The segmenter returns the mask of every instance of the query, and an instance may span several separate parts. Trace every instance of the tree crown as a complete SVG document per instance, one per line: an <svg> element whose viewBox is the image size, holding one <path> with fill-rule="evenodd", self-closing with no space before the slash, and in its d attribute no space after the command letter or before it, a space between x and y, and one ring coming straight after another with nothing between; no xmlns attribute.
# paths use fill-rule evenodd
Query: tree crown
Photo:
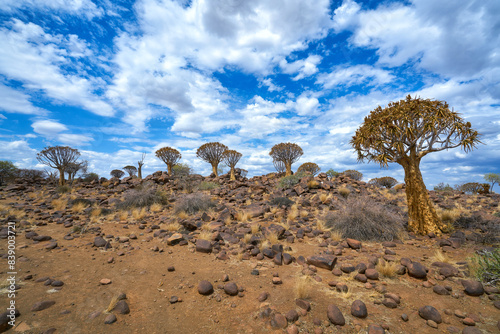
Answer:
<svg viewBox="0 0 500 334"><path fill-rule="evenodd" d="M321 171L321 168L315 163L311 162L307 162L303 164L297 169L297 172L305 172L310 173L314 176L315 175Z"/></svg>
<svg viewBox="0 0 500 334"><path fill-rule="evenodd" d="M114 177L118 178L118 179L122 177L125 173L121 170L115 169L116 170L112 170L110 173L111 176Z"/></svg>
<svg viewBox="0 0 500 334"><path fill-rule="evenodd" d="M470 122L466 122L455 112L449 109L448 104L443 101L435 101L430 99L412 98L409 94L406 99L390 103L385 109L379 106L368 115L353 137L351 143L358 154L358 161L368 160L376 162L385 167L390 162L397 162L410 157L420 159L428 153L439 151L460 146L467 152L473 149L479 141L479 133L472 129Z"/></svg>
<svg viewBox="0 0 500 334"><path fill-rule="evenodd" d="M198 148L196 155L201 159L213 165L221 162L224 156L224 152L229 148L226 146L218 142L211 142L203 145Z"/></svg>
<svg viewBox="0 0 500 334"><path fill-rule="evenodd" d="M303 154L303 151L300 146L294 143L281 143L273 146L269 154L269 155L273 157L273 160L281 161L292 164L298 160Z"/></svg>
<svg viewBox="0 0 500 334"><path fill-rule="evenodd" d="M68 164L76 162L80 154L78 150L67 146L55 146L53 147L48 147L43 150L37 154L37 160L41 163L46 165L52 168L64 168L68 166Z"/></svg>
<svg viewBox="0 0 500 334"><path fill-rule="evenodd" d="M234 168L241 158L242 156L242 154L234 150L225 150L224 153L223 159L226 164L231 168Z"/></svg>
<svg viewBox="0 0 500 334"><path fill-rule="evenodd" d="M165 147L158 149L155 153L158 158L162 160L165 164L170 165L174 165L180 160L182 156L180 152L177 150L173 148L169 147Z"/></svg>

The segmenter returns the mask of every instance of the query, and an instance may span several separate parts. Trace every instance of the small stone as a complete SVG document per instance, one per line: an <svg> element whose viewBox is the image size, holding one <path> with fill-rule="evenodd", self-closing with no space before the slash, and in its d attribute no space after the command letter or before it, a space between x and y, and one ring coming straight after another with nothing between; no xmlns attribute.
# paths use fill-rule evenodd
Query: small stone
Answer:
<svg viewBox="0 0 500 334"><path fill-rule="evenodd" d="M354 279L360 282L365 283L367 282L367 277L363 274L357 273L359 274L355 275Z"/></svg>
<svg viewBox="0 0 500 334"><path fill-rule="evenodd" d="M302 309L306 311L309 311L311 308L311 304L307 301L303 299L296 299L296 305Z"/></svg>
<svg viewBox="0 0 500 334"><path fill-rule="evenodd" d="M232 296L236 296L238 293L238 288L236 284L237 283L231 282L224 284L224 292L229 295Z"/></svg>
<svg viewBox="0 0 500 334"><path fill-rule="evenodd" d="M355 267L351 264L347 263L343 263L345 264L342 264L340 268L342 272L350 274L348 273L350 273L354 271L355 271Z"/></svg>
<svg viewBox="0 0 500 334"><path fill-rule="evenodd" d="M262 302L266 301L269 296L269 293L265 292L262 292L258 297L258 301L262 303Z"/></svg>
<svg viewBox="0 0 500 334"><path fill-rule="evenodd" d="M497 307L495 308L500 309L500 300L498 300L493 303L494 307Z"/></svg>
<svg viewBox="0 0 500 334"><path fill-rule="evenodd" d="M431 320L438 324L442 322L442 319L440 314L438 310L433 307L429 305L419 308L418 312L420 317L421 317L425 320Z"/></svg>
<svg viewBox="0 0 500 334"><path fill-rule="evenodd" d="M470 296L480 296L484 294L484 289L482 283L477 281L469 280L461 280L461 284L463 285L465 293Z"/></svg>
<svg viewBox="0 0 500 334"><path fill-rule="evenodd" d="M463 324L469 326L475 326L475 322L472 318L468 317L467 317L462 320L462 322Z"/></svg>
<svg viewBox="0 0 500 334"><path fill-rule="evenodd" d="M202 239L198 239L196 242L196 252L207 253L211 253L212 251L212 246L210 241Z"/></svg>
<svg viewBox="0 0 500 334"><path fill-rule="evenodd" d="M406 322L410 319L409 318L407 314L403 313L401 316L401 319Z"/></svg>
<svg viewBox="0 0 500 334"><path fill-rule="evenodd" d="M228 274L224 274L222 277L222 281L224 282L228 282L229 280L229 275Z"/></svg>
<svg viewBox="0 0 500 334"><path fill-rule="evenodd" d="M273 277L272 279L272 283L276 285L278 285L282 284L282 282L281 278L277 277Z"/></svg>
<svg viewBox="0 0 500 334"><path fill-rule="evenodd" d="M433 328L438 328L438 324L435 321L431 320L427 320L427 325Z"/></svg>
<svg viewBox="0 0 500 334"><path fill-rule="evenodd" d="M114 311L120 314L128 314L130 313L130 309L127 302L124 300L119 300L116 304L112 311Z"/></svg>
<svg viewBox="0 0 500 334"><path fill-rule="evenodd" d="M103 238L99 236L98 236L94 238L94 246L97 247L104 247L106 245L107 241Z"/></svg>
<svg viewBox="0 0 500 334"><path fill-rule="evenodd" d="M114 314L110 314L106 316L104 323L107 324L111 324L117 321L117 319L115 315Z"/></svg>
<svg viewBox="0 0 500 334"><path fill-rule="evenodd" d="M37 302L32 306L31 311L41 311L46 309L54 305L56 302L52 300L47 300L45 301Z"/></svg>
<svg viewBox="0 0 500 334"><path fill-rule="evenodd" d="M427 277L427 273L425 267L421 264L418 262L413 262L407 266L409 276L420 279L424 279Z"/></svg>
<svg viewBox="0 0 500 334"><path fill-rule="evenodd" d="M398 304L400 304L401 299L397 294L391 293L385 293L384 296L385 298L389 298L393 300Z"/></svg>
<svg viewBox="0 0 500 334"><path fill-rule="evenodd" d="M368 334L385 334L385 329L380 326L372 324L370 324L368 328Z"/></svg>
<svg viewBox="0 0 500 334"><path fill-rule="evenodd" d="M470 327L465 327L462 332L462 334L482 334L483 332L479 329L476 327L468 326Z"/></svg>
<svg viewBox="0 0 500 334"><path fill-rule="evenodd" d="M286 317L287 321L292 323L298 320L299 318L299 316L296 310L291 310L287 312Z"/></svg>
<svg viewBox="0 0 500 334"><path fill-rule="evenodd" d="M346 238L346 241L350 248L355 249L360 249L362 245L361 241L355 240L357 239Z"/></svg>
<svg viewBox="0 0 500 334"><path fill-rule="evenodd" d="M328 270L332 270L335 265L337 261L337 257L330 255L314 255L307 258L307 263L311 265L313 265L319 268L327 269Z"/></svg>
<svg viewBox="0 0 500 334"><path fill-rule="evenodd" d="M433 290L436 294L441 295L450 295L450 291L449 291L443 286L439 285L435 285L433 288Z"/></svg>
<svg viewBox="0 0 500 334"><path fill-rule="evenodd" d="M110 279L104 278L100 280L100 284L102 285L106 285L111 284L112 281Z"/></svg>
<svg viewBox="0 0 500 334"><path fill-rule="evenodd" d="M299 332L299 331L298 327L294 324L293 324L287 328L287 334L298 334Z"/></svg>
<svg viewBox="0 0 500 334"><path fill-rule="evenodd" d="M214 289L213 290L213 286L209 281L205 280L202 280L198 285L198 290L199 294L204 295L209 295L213 293Z"/></svg>
<svg viewBox="0 0 500 334"><path fill-rule="evenodd" d="M168 268L167 266L167 271L170 272L174 272L175 271L175 267L173 266L169 266Z"/></svg>
<svg viewBox="0 0 500 334"><path fill-rule="evenodd" d="M384 298L382 302L383 305L389 308L397 308L397 303L391 298Z"/></svg>
<svg viewBox="0 0 500 334"><path fill-rule="evenodd" d="M355 300L351 306L351 314L356 317L359 318L366 318L368 314L367 311L366 305L360 300Z"/></svg>
<svg viewBox="0 0 500 334"><path fill-rule="evenodd" d="M176 296L171 296L171 298L169 300L170 304L174 304L178 302L179 300L180 299Z"/></svg>
<svg viewBox="0 0 500 334"><path fill-rule="evenodd" d="M64 283L62 281L58 280L54 280L53 282L52 280L51 286L56 287L60 287L64 285Z"/></svg>
<svg viewBox="0 0 500 334"><path fill-rule="evenodd" d="M379 274L377 270L375 269L366 269L365 273L364 273L367 278L373 280L378 280L379 278Z"/></svg>
<svg viewBox="0 0 500 334"><path fill-rule="evenodd" d="M271 323L271 326L275 328L286 328L288 323L287 319L282 314L278 313L276 313L270 323Z"/></svg>
<svg viewBox="0 0 500 334"><path fill-rule="evenodd" d="M344 326L345 324L345 319L343 315L338 307L332 304L329 304L327 310L327 316L331 323L335 325Z"/></svg>

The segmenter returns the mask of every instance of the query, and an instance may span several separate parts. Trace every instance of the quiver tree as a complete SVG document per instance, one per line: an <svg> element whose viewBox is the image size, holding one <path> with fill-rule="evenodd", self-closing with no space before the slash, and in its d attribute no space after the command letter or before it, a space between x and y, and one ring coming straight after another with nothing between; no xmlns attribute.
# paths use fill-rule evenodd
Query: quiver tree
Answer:
<svg viewBox="0 0 500 334"><path fill-rule="evenodd" d="M218 164L224 159L224 152L228 149L225 145L218 142L211 142L205 144L198 148L196 155L201 159L211 164L212 168L212 172L218 177L218 170L217 172Z"/></svg>
<svg viewBox="0 0 500 334"><path fill-rule="evenodd" d="M320 172L321 168L315 163L309 162L307 162L303 164L297 169L297 172L302 172L309 173L314 176L318 173Z"/></svg>
<svg viewBox="0 0 500 334"><path fill-rule="evenodd" d="M286 172L285 176L289 176L292 174L291 169L291 165L299 159L303 154L303 152L300 146L294 143L281 143L273 146L269 154L273 159L273 161L281 161L284 163Z"/></svg>
<svg viewBox="0 0 500 334"><path fill-rule="evenodd" d="M242 156L242 154L234 150L225 150L224 153L223 159L226 164L230 167L230 180L235 180L235 167L237 163L238 163Z"/></svg>
<svg viewBox="0 0 500 334"><path fill-rule="evenodd" d="M68 165L76 162L76 161L80 155L79 150L71 148L67 146L55 146L53 147L48 147L43 150L37 154L37 160L41 163L46 165L59 171L59 184L63 186L65 182L64 178L64 174Z"/></svg>
<svg viewBox="0 0 500 334"><path fill-rule="evenodd" d="M110 174L112 177L120 179L125 173L121 170L117 169L110 171Z"/></svg>
<svg viewBox="0 0 500 334"><path fill-rule="evenodd" d="M495 184L500 184L500 174L494 173L489 173L484 175L484 179L488 182L492 183L491 184L490 190L493 191L493 188Z"/></svg>
<svg viewBox="0 0 500 334"><path fill-rule="evenodd" d="M131 165L128 165L122 168L122 169L126 171L129 175L129 177L131 177L135 176L137 172L137 168L136 167Z"/></svg>
<svg viewBox="0 0 500 334"><path fill-rule="evenodd" d="M72 183L75 177L78 172L86 173L88 168L88 161L84 160L86 161L69 163L66 168L65 171L68 175L68 181Z"/></svg>
<svg viewBox="0 0 500 334"><path fill-rule="evenodd" d="M441 232L444 226L438 217L427 192L420 170L420 163L423 157L430 153L457 147L461 147L466 152L471 151L480 141L478 132L472 129L470 122L466 122L455 112L450 110L446 102L427 99L413 98L409 95L405 99L398 102L391 102L385 109L379 106L368 115L353 137L351 143L358 154L358 161L372 161L378 163L383 167L387 167L389 162L395 162L401 165L404 169L410 230L420 234L437 233Z"/></svg>
<svg viewBox="0 0 500 334"><path fill-rule="evenodd" d="M138 178L141 179L142 179L142 166L144 165L144 161L146 154L147 153L142 153L142 156L140 161L138 161Z"/></svg>
<svg viewBox="0 0 500 334"><path fill-rule="evenodd" d="M177 150L173 148L169 147L164 147L159 149L155 152L156 156L166 164L168 169L168 173L171 177L172 175L172 170L173 166L175 166L181 158L181 153Z"/></svg>
<svg viewBox="0 0 500 334"><path fill-rule="evenodd" d="M388 189L389 189L396 185L398 182L395 178L387 176L384 177L371 179L368 183L379 187L384 187Z"/></svg>

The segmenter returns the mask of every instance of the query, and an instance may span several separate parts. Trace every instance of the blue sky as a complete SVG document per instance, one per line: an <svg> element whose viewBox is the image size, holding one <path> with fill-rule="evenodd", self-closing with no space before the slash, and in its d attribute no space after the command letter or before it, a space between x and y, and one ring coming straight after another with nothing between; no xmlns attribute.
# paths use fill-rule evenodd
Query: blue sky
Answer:
<svg viewBox="0 0 500 334"><path fill-rule="evenodd" d="M35 159L37 152L47 146L66 145L79 149L83 159L90 161L90 170L108 178L110 170L137 163L142 152L146 152L145 174L167 169L153 154L159 147L170 146L182 151L182 161L192 166L196 172L209 175L210 165L196 158L196 149L208 141L218 141L244 154L238 166L248 170L250 176L272 172L274 168L268 153L275 143L295 142L303 148L304 154L294 168L305 162L315 162L325 171L332 168L338 171L357 168L367 179L389 175L403 181L403 171L396 163L383 170L376 164L359 164L348 142L369 111L411 94L446 101L481 133L483 145L468 155L457 149L427 155L422 162L422 172L428 187L441 182L456 183L483 180L484 173L500 171L500 4L498 0L331 1L279 0L164 1L152 0L125 1L91 0L2 0L0 7L0 159L13 161L19 168L44 168Z"/></svg>

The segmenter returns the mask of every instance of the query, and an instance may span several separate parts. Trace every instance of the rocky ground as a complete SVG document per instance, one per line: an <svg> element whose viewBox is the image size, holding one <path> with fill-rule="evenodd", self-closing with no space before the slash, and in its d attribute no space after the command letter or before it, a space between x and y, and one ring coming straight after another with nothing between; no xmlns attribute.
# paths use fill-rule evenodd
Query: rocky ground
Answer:
<svg viewBox="0 0 500 334"><path fill-rule="evenodd" d="M454 228L444 235L416 236L410 233L392 241L376 242L345 238L325 226L325 213L341 210L346 197L373 198L389 207L405 212L404 188L384 190L342 176L329 181L324 174L307 178L288 190L277 189L278 177L270 175L229 181L226 177L196 179L221 185L213 190L197 191L211 197L216 205L208 210L192 214L177 211L178 204L185 196L185 186L161 173L156 173L144 180L127 178L99 184L75 183L69 193L61 194L51 185L34 182L17 183L0 189L0 235L1 311L9 305L7 222L16 222L16 306L18 314L14 329L7 325L4 313L1 318L0 330L15 333L347 333L500 333L500 297L498 287L481 284L470 276L468 263L476 251L490 247L496 236L491 234L495 229ZM441 214L452 222L460 215L474 217L497 226L500 194L474 195L429 192ZM117 209L117 204L142 183L148 182L166 195L167 203L142 209ZM283 197L289 198L294 204L275 200Z"/></svg>

